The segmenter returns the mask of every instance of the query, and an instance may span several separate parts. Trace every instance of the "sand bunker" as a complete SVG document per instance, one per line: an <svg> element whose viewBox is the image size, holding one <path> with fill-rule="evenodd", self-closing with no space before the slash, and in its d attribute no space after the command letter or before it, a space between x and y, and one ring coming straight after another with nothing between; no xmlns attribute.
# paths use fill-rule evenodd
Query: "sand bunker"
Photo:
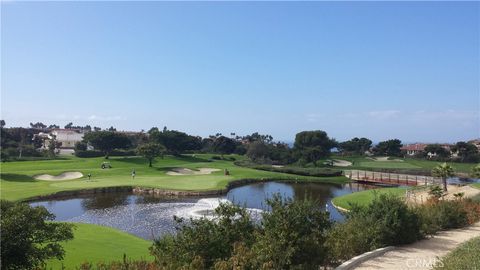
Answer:
<svg viewBox="0 0 480 270"><path fill-rule="evenodd" d="M80 172L65 172L61 174L56 176L45 174L34 176L34 179L38 180L51 181L57 181L68 180L77 179L83 177L83 174Z"/></svg>
<svg viewBox="0 0 480 270"><path fill-rule="evenodd" d="M333 166L343 167L347 167L352 165L352 163L348 161L344 160L333 160Z"/></svg>
<svg viewBox="0 0 480 270"><path fill-rule="evenodd" d="M211 174L212 172L216 172L221 170L220 169L208 168L198 168L198 170L193 170L186 168L176 168L169 171L165 174L170 175L204 175Z"/></svg>
<svg viewBox="0 0 480 270"><path fill-rule="evenodd" d="M285 166L283 165L272 165L273 168L282 168Z"/></svg>

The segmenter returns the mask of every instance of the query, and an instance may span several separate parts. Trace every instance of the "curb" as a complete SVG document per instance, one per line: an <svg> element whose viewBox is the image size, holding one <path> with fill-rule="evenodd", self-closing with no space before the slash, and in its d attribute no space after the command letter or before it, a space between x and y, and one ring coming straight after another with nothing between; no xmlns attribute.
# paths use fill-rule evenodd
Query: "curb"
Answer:
<svg viewBox="0 0 480 270"><path fill-rule="evenodd" d="M387 247L381 248L368 252L364 253L353 258L345 262L336 268L334 269L337 270L348 270L353 269L362 263L373 258L379 257L380 256L389 251L391 251L395 249L395 247L393 246L389 246Z"/></svg>
<svg viewBox="0 0 480 270"><path fill-rule="evenodd" d="M330 199L330 201L333 207L342 212L346 212L344 213L351 211L349 210L336 205L335 204L333 200L334 199L333 197L331 201Z"/></svg>

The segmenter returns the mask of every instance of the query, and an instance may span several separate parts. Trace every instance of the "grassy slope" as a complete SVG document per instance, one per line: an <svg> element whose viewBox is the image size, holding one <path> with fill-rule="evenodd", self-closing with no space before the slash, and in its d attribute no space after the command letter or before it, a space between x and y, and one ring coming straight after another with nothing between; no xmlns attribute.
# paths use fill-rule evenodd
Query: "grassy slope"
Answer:
<svg viewBox="0 0 480 270"><path fill-rule="evenodd" d="M450 270L465 269L480 269L480 258L479 254L480 248L480 237L476 237L464 243L451 252L446 256L441 259L443 263L438 264L434 269Z"/></svg>
<svg viewBox="0 0 480 270"><path fill-rule="evenodd" d="M151 242L118 230L106 227L96 225L75 223L76 227L73 240L63 243L64 248L66 253L63 262L55 259L47 262L47 268L52 270L61 269L62 264L67 269L75 269L82 263L86 261L93 263L99 262L117 261L122 261L124 252L130 259L152 259L148 250L151 245Z"/></svg>
<svg viewBox="0 0 480 270"><path fill-rule="evenodd" d="M350 203L355 203L361 206L368 205L373 199L376 194L383 194L404 195L406 188L383 188L381 189L371 190L367 190L353 193L337 197L332 200L335 205L346 209L350 209Z"/></svg>
<svg viewBox="0 0 480 270"><path fill-rule="evenodd" d="M13 200L20 200L39 195L49 194L64 190L86 189L99 187L130 186L156 187L165 189L180 190L210 190L224 188L230 181L244 178L255 179L267 178L286 179L310 179L325 182L344 182L348 180L343 177L322 178L308 177L250 169L236 166L230 161L218 161L208 162L209 155L196 155L196 158L190 157L167 157L163 159L157 158L153 167L149 168L146 160L139 157L117 157L108 159L113 168L102 170L100 166L104 158L79 158L73 157L60 160L32 161L8 162L1 164L0 191L2 199ZM86 181L85 177L81 179L62 181L38 181L31 178L35 175L46 173L56 175L66 171L79 171L86 175L91 172L93 181ZM170 176L165 173L173 167L184 167L193 169L205 167L210 168L217 168L223 170L206 175ZM136 178L132 181L131 174L132 169L136 169ZM230 171L231 176L225 176L222 171L226 168Z"/></svg>

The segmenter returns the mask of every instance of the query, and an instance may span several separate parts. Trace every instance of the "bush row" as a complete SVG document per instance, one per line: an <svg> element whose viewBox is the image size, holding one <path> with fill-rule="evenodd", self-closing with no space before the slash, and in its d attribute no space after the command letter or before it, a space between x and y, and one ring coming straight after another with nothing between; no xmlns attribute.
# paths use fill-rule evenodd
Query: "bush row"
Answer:
<svg viewBox="0 0 480 270"><path fill-rule="evenodd" d="M81 150L76 150L75 152L75 156L83 158L100 157L101 157L105 155L102 151L94 150L89 150L85 151ZM108 155L113 156L135 156L136 154L137 153L133 150L114 150Z"/></svg>
<svg viewBox="0 0 480 270"><path fill-rule="evenodd" d="M234 163L235 165L260 170L291 174L306 176L319 177L326 177L341 176L343 171L329 168L313 168L291 167L289 166L285 167L273 167L270 165L263 165L254 163L247 161L238 161Z"/></svg>

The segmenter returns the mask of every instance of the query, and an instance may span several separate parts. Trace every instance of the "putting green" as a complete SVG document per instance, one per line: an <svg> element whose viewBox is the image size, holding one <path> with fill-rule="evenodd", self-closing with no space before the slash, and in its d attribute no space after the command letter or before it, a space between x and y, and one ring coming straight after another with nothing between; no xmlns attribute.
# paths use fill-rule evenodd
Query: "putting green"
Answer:
<svg viewBox="0 0 480 270"><path fill-rule="evenodd" d="M398 196L405 194L406 188L402 188L384 188L380 189L368 190L357 192L333 198L332 201L336 206L346 209L350 209L352 204L357 204L360 206L365 206L369 204L374 199L376 195L385 194L390 194Z"/></svg>
<svg viewBox="0 0 480 270"><path fill-rule="evenodd" d="M54 259L47 262L47 269L62 269L62 265L67 269L76 269L82 263L87 261L91 263L117 261L122 261L124 253L129 259L141 259L152 260L153 258L149 253L149 248L152 244L151 242L112 228L89 224L75 223L74 236L73 240L62 243L66 253L64 259L61 261Z"/></svg>

